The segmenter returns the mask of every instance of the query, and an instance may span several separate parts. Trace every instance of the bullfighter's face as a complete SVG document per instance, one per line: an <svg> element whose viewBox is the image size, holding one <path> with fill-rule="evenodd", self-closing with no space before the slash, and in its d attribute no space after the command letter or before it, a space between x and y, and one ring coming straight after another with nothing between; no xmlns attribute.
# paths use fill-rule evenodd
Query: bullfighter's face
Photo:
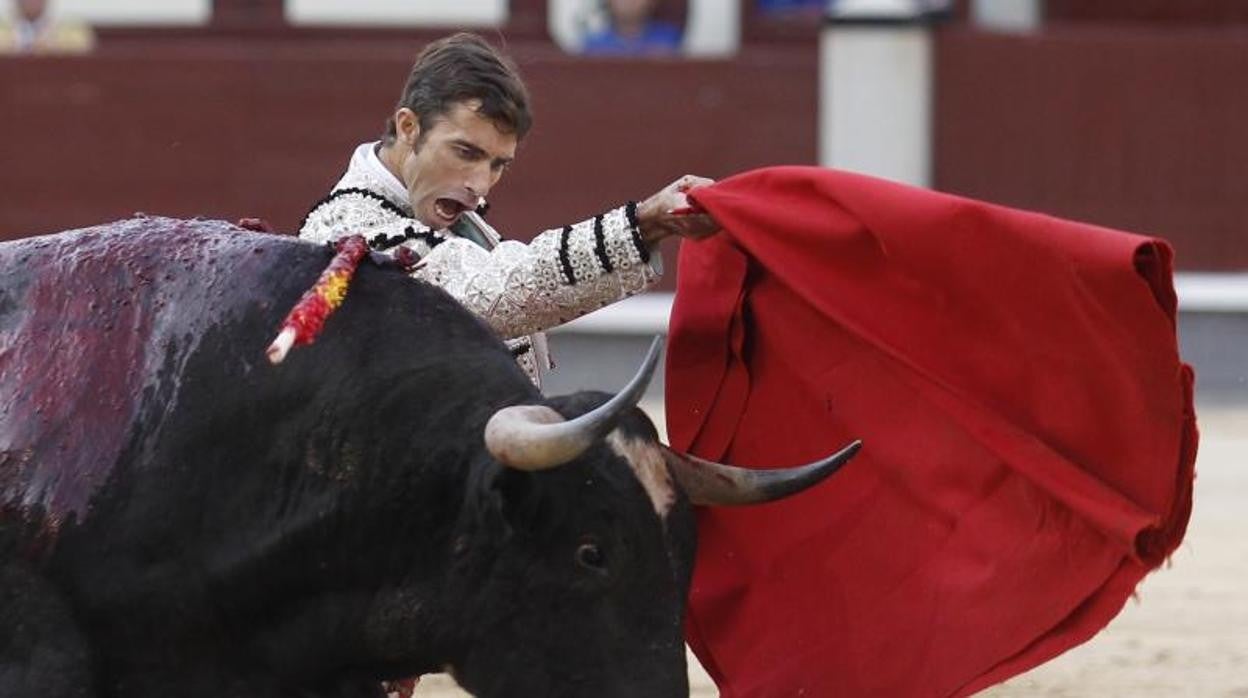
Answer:
<svg viewBox="0 0 1248 698"><path fill-rule="evenodd" d="M396 137L401 144L399 170L417 219L435 229L443 229L453 224L464 211L476 208L498 182L515 155L518 142L516 135L499 130L495 123L478 112L480 101L472 100L453 104L447 113L434 119L429 128L422 132L417 114L402 108L396 116Z"/></svg>

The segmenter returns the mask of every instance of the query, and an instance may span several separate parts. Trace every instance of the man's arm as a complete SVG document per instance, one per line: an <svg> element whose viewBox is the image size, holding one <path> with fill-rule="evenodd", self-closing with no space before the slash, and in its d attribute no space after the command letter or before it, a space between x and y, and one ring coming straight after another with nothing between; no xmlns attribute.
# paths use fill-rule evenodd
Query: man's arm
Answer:
<svg viewBox="0 0 1248 698"><path fill-rule="evenodd" d="M528 244L506 240L490 251L461 238L440 244L421 260L413 276L438 285L483 319L503 337L510 338L545 330L642 291L658 279L661 271L640 234L634 206L628 205L564 228L545 231Z"/></svg>
<svg viewBox="0 0 1248 698"><path fill-rule="evenodd" d="M714 222L702 214L678 215L672 212L688 206L685 192L710 180L685 176L637 206L623 206L580 223L544 232L527 245L509 240L489 251L466 239L445 236L406 216L396 207L366 193L336 196L313 209L305 221L299 237L321 243L351 234L363 234L372 248L387 252L400 245L411 248L422 260L413 275L443 288L462 304L484 319L502 338L514 338L553 327L644 290L658 279L662 270L649 251L670 234L699 239L714 232Z"/></svg>

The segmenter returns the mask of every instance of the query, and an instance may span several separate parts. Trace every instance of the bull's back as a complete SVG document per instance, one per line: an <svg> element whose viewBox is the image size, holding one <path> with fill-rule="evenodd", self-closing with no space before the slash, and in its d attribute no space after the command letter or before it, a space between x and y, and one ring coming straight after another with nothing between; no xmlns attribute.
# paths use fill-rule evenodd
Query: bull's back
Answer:
<svg viewBox="0 0 1248 698"><path fill-rule="evenodd" d="M324 251L290 239L250 233L221 222L138 218L81 230L0 244L0 519L20 519L49 536L66 521L83 518L92 495L102 486L137 433L159 425L138 426L146 403L177 400L180 367L205 334L249 312L281 313L273 305L297 296L309 273L328 258ZM265 338L250 339L259 357Z"/></svg>
<svg viewBox="0 0 1248 698"><path fill-rule="evenodd" d="M496 406L535 396L532 386L490 330L440 290L367 263L361 266L344 305L330 320L314 346L296 348L281 366L270 366L263 356L284 315L316 280L332 256L325 248L285 237L247 232L223 222L141 218L0 245L0 530L23 521L25 539L52 540L63 525L92 516L100 530L116 533L119 520L136 527L125 534L163 547L162 536L187 536L167 523L178 512L191 507L208 512L193 524L202 529L213 516L234 516L226 505L250 495L261 507L285 486L286 468L304 463L306 443L319 443L326 433L343 429L379 444L396 428L418 443L480 443L472 425ZM342 473L318 473L337 483Z"/></svg>

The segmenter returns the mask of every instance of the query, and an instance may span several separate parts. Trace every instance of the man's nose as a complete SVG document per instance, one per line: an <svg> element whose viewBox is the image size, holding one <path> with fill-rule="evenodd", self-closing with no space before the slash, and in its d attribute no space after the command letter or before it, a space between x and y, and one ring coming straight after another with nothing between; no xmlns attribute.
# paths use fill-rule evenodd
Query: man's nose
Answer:
<svg viewBox="0 0 1248 698"><path fill-rule="evenodd" d="M488 163L483 166L479 165L472 168L467 179L466 186L471 193L477 196L482 197L486 197L493 183L493 179L491 170Z"/></svg>

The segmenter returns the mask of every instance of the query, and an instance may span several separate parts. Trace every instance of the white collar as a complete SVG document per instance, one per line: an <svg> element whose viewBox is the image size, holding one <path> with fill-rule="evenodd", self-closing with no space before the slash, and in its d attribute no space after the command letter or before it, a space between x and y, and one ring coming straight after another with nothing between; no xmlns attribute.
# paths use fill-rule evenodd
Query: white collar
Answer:
<svg viewBox="0 0 1248 698"><path fill-rule="evenodd" d="M406 187L381 161L376 151L380 141L374 141L359 145L354 152L348 169L361 170L367 173L373 181L382 187L383 191L378 192L406 211L411 211L411 206Z"/></svg>

